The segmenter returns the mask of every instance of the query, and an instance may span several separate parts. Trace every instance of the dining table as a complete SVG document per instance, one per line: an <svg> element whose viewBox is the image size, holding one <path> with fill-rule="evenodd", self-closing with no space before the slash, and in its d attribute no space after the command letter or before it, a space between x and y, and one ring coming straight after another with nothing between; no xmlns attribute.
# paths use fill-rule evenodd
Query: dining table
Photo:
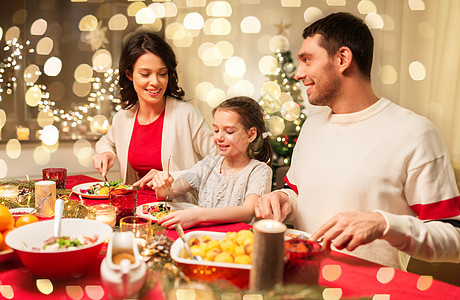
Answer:
<svg viewBox="0 0 460 300"><path fill-rule="evenodd" d="M332 250L322 259L317 286L324 288L323 293L324 299L337 299L344 298L349 299L366 298L375 300L392 299L460 299L460 287L436 280L428 275L420 275L384 266L336 251ZM79 278L62 281L53 281L41 278L35 278L16 256L0 264L0 299L88 299L95 300L108 298L105 288L102 283L100 275L100 266L104 256L102 252L84 276ZM187 232L195 230L221 232L237 232L244 229L250 229L251 225L244 223L232 223L230 224L204 224L185 230ZM66 189L70 189L74 186L83 183L99 181L98 179L84 175L72 175L67 177ZM142 295L142 299L165 299L164 286L157 284ZM146 194L138 193L138 206L156 200ZM85 205L107 203L108 199L85 199ZM179 237L175 231L165 229L165 233L171 240L175 240ZM78 199L77 195L72 195L73 199ZM47 289L42 286L45 281Z"/></svg>

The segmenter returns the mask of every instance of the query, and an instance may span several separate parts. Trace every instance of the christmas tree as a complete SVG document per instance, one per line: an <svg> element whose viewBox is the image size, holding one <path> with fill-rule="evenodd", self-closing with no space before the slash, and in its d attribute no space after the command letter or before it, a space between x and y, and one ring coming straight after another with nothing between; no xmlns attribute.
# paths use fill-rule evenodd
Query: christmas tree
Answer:
<svg viewBox="0 0 460 300"><path fill-rule="evenodd" d="M303 99L301 95L300 82L294 79L295 69L290 51L286 50L287 39L281 36L275 36L270 43L276 45L270 47L274 49L274 60L265 59L266 65L271 66L267 68L265 74L270 80L263 84L261 90L261 96L259 103L266 113L266 120L268 129L272 135L270 138L274 153L273 166L290 165L292 153L295 144L301 127L306 118L305 114L302 113L303 108Z"/></svg>

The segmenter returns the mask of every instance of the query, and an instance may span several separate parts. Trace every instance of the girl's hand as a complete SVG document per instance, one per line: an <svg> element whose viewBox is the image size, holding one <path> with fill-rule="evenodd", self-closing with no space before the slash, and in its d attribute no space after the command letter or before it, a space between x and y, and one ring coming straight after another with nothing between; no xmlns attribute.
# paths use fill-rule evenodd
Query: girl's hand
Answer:
<svg viewBox="0 0 460 300"><path fill-rule="evenodd" d="M133 186L139 186L140 188L144 188L145 185L149 186L148 184L155 176L155 175L159 173L159 171L155 169L151 169L147 174L138 181L133 184Z"/></svg>
<svg viewBox="0 0 460 300"><path fill-rule="evenodd" d="M159 172L158 170L157 172L150 181L145 184L153 189L170 189L172 186L173 181L174 183L174 178L169 174L165 171Z"/></svg>
<svg viewBox="0 0 460 300"><path fill-rule="evenodd" d="M99 172L102 176L106 176L108 172L113 165L115 160L115 154L109 151L106 152L100 153L99 153L94 156L93 159L94 166Z"/></svg>
<svg viewBox="0 0 460 300"><path fill-rule="evenodd" d="M202 213L201 209L184 209L186 210L175 211L165 216L158 220L158 224L159 224L169 229L174 229L176 223L180 223L184 229L189 228L201 223L200 213Z"/></svg>

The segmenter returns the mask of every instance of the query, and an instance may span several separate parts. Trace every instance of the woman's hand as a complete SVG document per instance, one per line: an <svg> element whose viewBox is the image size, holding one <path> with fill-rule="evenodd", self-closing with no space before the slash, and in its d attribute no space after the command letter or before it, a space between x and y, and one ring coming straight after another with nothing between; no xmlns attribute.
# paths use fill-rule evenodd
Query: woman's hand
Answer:
<svg viewBox="0 0 460 300"><path fill-rule="evenodd" d="M104 152L96 154L93 158L94 167L97 169L102 176L106 176L108 171L110 170L114 163L115 159L115 154L109 151L105 152Z"/></svg>
<svg viewBox="0 0 460 300"><path fill-rule="evenodd" d="M139 186L140 188L144 188L145 185L152 187L148 183L161 171L159 171L155 169L151 169L146 175L132 185L135 186Z"/></svg>
<svg viewBox="0 0 460 300"><path fill-rule="evenodd" d="M201 219L200 217L202 213L202 209L184 209L186 210L175 211L165 216L158 220L158 224L159 224L169 229L174 229L176 223L180 223L184 229L189 228L201 223Z"/></svg>
<svg viewBox="0 0 460 300"><path fill-rule="evenodd" d="M155 189L156 195L159 200L167 198L168 195L169 197L169 193L172 189L172 183L174 182L174 178L166 171L161 171L163 172L158 172L153 178L152 180L145 184L150 188Z"/></svg>

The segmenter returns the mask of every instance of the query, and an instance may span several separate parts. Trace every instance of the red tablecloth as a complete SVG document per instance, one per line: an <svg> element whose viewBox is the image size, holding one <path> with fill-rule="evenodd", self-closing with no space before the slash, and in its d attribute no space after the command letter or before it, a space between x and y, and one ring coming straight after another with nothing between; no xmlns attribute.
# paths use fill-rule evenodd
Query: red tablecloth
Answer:
<svg viewBox="0 0 460 300"><path fill-rule="evenodd" d="M455 286L410 273L383 267L379 265L334 251L322 261L319 284L331 288L337 288L342 297L354 298L361 297L367 297L371 298L377 295L389 295L379 299L460 299L460 287ZM84 277L63 282L52 282L52 290L47 294L40 292L37 286L37 281L23 265L17 260L8 261L0 264L0 299L106 299L105 293L100 280L99 268L103 255L99 259ZM191 230L202 230L224 232L251 228L248 224L240 223L234 224L225 224L213 226L199 226ZM82 175L68 177L67 184L67 189L79 183L98 181L93 178ZM144 299L162 299L161 287L157 287L147 293ZM166 234L173 239L177 238L175 231L167 230ZM139 199L138 205L152 200L150 199ZM100 200L86 201L90 205L102 202Z"/></svg>

